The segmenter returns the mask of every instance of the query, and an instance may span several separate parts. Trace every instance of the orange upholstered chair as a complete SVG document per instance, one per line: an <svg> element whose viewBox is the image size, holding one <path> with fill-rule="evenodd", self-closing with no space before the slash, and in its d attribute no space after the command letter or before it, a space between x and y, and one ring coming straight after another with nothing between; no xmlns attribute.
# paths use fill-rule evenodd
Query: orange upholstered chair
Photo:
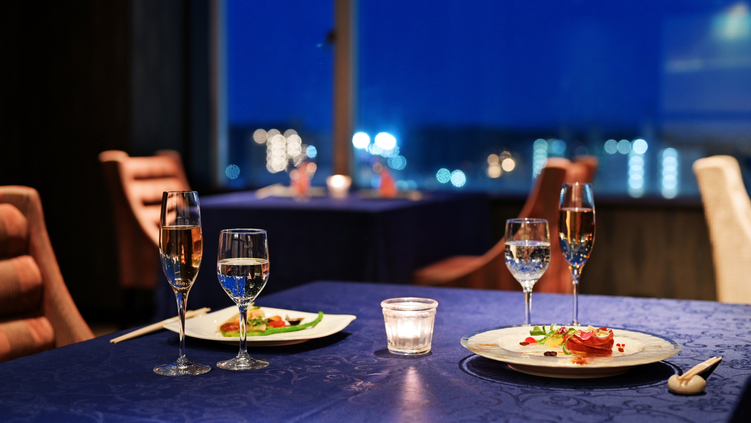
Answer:
<svg viewBox="0 0 751 423"><path fill-rule="evenodd" d="M49 239L39 195L35 189L21 186L2 186L0 190L0 362L93 338L93 333L81 316L65 284Z"/></svg>
<svg viewBox="0 0 751 423"><path fill-rule="evenodd" d="M142 315L153 310L135 310L139 292L151 295L157 286L161 272L158 246L159 224L162 195L164 191L175 190L191 190L178 152L171 150L158 151L154 156L138 157L131 157L123 151L111 150L100 153L99 157L108 185L113 206L118 252L119 274L120 283L123 289L124 326L136 315Z"/></svg>
<svg viewBox="0 0 751 423"><path fill-rule="evenodd" d="M164 191L175 190L191 190L178 152L170 150L158 151L155 156L141 157L131 157L123 151L111 150L102 152L99 156L108 184L114 210L118 249L121 285L127 289L154 289L157 283L160 267L158 247L159 225L162 195Z"/></svg>
<svg viewBox="0 0 751 423"><path fill-rule="evenodd" d="M586 164L575 165L566 158L550 158L538 177L518 218L543 218L548 220L551 239L551 260L547 271L534 287L536 292L572 293L572 282L568 266L563 257L557 237L560 192L563 182L587 182L594 174ZM429 265L416 271L413 275L413 283L420 285L430 285L511 290L517 290L521 287L508 270L505 263L505 238L501 240L482 256L454 256Z"/></svg>

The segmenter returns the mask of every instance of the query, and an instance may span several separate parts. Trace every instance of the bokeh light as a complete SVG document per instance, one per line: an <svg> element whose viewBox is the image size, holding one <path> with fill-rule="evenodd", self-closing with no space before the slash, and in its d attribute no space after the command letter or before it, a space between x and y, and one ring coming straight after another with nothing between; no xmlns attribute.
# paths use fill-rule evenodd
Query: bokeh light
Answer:
<svg viewBox="0 0 751 423"><path fill-rule="evenodd" d="M501 165L502 169L507 172L510 172L514 170L516 166L516 163L514 159L510 157L505 157L501 163Z"/></svg>
<svg viewBox="0 0 751 423"><path fill-rule="evenodd" d="M233 164L229 164L225 169L225 174L228 178L233 180L238 178L240 174L240 169L237 165Z"/></svg>
<svg viewBox="0 0 751 423"><path fill-rule="evenodd" d="M394 136L386 132L381 132L376 135L374 141L377 146L384 150L390 150L396 147L397 144L396 139Z"/></svg>
<svg viewBox="0 0 751 423"><path fill-rule="evenodd" d="M407 161L405 157L398 155L390 157L389 157L387 161L389 167L395 170L402 170L406 167Z"/></svg>
<svg viewBox="0 0 751 423"><path fill-rule="evenodd" d="M440 183L444 184L449 182L451 178L451 173L448 169L444 168L442 168L438 170L436 174L436 178Z"/></svg>
<svg viewBox="0 0 751 423"><path fill-rule="evenodd" d="M493 163L488 166L486 173L488 177L493 178L499 178L502 174L502 169L500 164L498 163Z"/></svg>
<svg viewBox="0 0 751 423"><path fill-rule="evenodd" d="M252 136L253 140L258 144L264 144L267 140L268 139L267 135L267 131L263 129L258 129L256 130L255 130Z"/></svg>
<svg viewBox="0 0 751 423"><path fill-rule="evenodd" d="M354 147L360 149L365 149L370 143L370 138L368 134L363 132L358 132L353 135L352 142Z"/></svg>
<svg viewBox="0 0 751 423"><path fill-rule="evenodd" d="M643 139L637 139L633 141L632 145L632 149L634 153L639 154L645 154L648 149L648 143Z"/></svg>
<svg viewBox="0 0 751 423"><path fill-rule="evenodd" d="M625 139L623 139L617 143L617 151L622 154L628 154L631 150L631 142Z"/></svg>
<svg viewBox="0 0 751 423"><path fill-rule="evenodd" d="M312 145L308 145L306 148L306 154L309 158L313 158L317 157L317 149L316 147Z"/></svg>
<svg viewBox="0 0 751 423"><path fill-rule="evenodd" d="M618 147L618 143L615 139L610 139L605 142L604 147L604 151L608 154L614 154L618 152L617 145Z"/></svg>
<svg viewBox="0 0 751 423"><path fill-rule="evenodd" d="M662 159L661 163L662 167L661 190L661 194L665 198L671 199L676 197L678 193L678 168L679 164L678 157L678 152L672 148L666 148L662 153Z"/></svg>
<svg viewBox="0 0 751 423"><path fill-rule="evenodd" d="M463 171L459 170L454 170L456 171L451 172L450 179L452 185L458 188L462 187L466 184L467 180L466 176Z"/></svg>
<svg viewBox="0 0 751 423"><path fill-rule="evenodd" d="M548 149L548 142L543 139L537 139L533 145L533 178L537 177L545 165L547 161L548 155L547 153Z"/></svg>

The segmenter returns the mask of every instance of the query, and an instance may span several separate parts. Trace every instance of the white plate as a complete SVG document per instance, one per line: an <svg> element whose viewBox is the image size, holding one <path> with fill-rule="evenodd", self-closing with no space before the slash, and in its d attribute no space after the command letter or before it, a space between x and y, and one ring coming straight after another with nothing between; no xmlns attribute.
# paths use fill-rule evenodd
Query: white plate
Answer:
<svg viewBox="0 0 751 423"><path fill-rule="evenodd" d="M323 319L315 327L303 329L299 331L261 336L248 336L247 341L249 346L275 346L297 344L312 339L324 337L338 332L347 327L357 317L353 315L342 315L324 314ZM239 337L225 337L219 331L219 327L238 312L236 305L227 308L186 320L185 334L190 337L208 340L227 342L235 344L239 343ZM268 316L278 315L286 318L287 314L291 318L302 317L305 319L301 323L307 323L317 318L318 313L312 313L266 307L261 307ZM174 332L179 332L179 322L173 322L163 327Z"/></svg>
<svg viewBox="0 0 751 423"><path fill-rule="evenodd" d="M681 349L680 345L670 339L649 333L613 328L614 344L625 344L624 352L619 352L615 345L611 356L599 356L565 355L560 348L532 344L525 346L519 344L529 336L530 326L515 326L483 332L461 338L461 344L474 353L487 358L507 363L512 369L525 373L539 376L563 378L591 378L612 376L624 373L632 367L657 362L668 358L678 353ZM544 351L555 351L559 354L555 357L543 356Z"/></svg>

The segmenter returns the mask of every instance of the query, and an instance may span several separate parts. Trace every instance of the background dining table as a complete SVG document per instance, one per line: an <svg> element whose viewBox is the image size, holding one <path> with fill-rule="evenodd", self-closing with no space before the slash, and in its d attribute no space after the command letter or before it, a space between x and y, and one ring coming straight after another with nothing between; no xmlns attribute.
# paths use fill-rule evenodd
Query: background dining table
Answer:
<svg viewBox="0 0 751 423"><path fill-rule="evenodd" d="M385 284L320 281L261 296L256 301L262 306L302 311L357 315L343 331L294 345L266 347L249 346L251 355L270 361L270 366L259 371L233 372L215 368L215 362L235 356L238 344L187 338L188 358L214 367L207 375L174 378L155 375L153 366L176 359L178 334L163 330L116 344L108 343L117 333L0 364L0 419L5 422L260 422L400 422L562 421L593 422L727 422L739 404L746 413L751 404L738 401L751 374L751 306L712 302L582 295L580 299L580 318L585 323L642 331L673 339L683 348L677 355L660 362L633 367L622 375L595 379L561 379L527 375L514 371L507 364L475 355L460 344L461 337L489 329L520 324L523 316L522 292L492 291ZM388 353L380 301L401 296L427 297L438 301L432 351L419 357L399 356ZM713 356L723 356L722 363L708 379L705 395L685 396L668 393L666 380ZM571 296L556 294L534 294L534 322L564 322L571 317Z"/></svg>
<svg viewBox="0 0 751 423"><path fill-rule="evenodd" d="M485 193L443 192L404 192L398 198L379 198L370 191L354 191L346 198L334 198L324 195L301 200L286 196L258 196L254 190L200 197L204 240L204 253L200 271L189 299L190 308L213 307L232 304L216 278L216 261L219 231L226 228L259 228L267 230L271 262L272 280L264 290L269 293L316 280L342 280L405 284L410 282L414 270L447 257L457 255L481 255L490 248L492 240L489 199ZM157 285L155 321L174 315L176 308L174 294L165 279Z"/></svg>

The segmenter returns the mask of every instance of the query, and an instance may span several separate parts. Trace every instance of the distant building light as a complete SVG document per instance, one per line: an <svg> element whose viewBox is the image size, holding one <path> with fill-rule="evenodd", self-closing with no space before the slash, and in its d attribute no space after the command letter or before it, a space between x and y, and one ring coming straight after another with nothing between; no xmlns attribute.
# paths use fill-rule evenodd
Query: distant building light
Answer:
<svg viewBox="0 0 751 423"><path fill-rule="evenodd" d="M255 130L252 136L253 140L258 144L263 144L267 141L268 137L267 136L267 132L263 129L258 128L260 129Z"/></svg>
<svg viewBox="0 0 751 423"><path fill-rule="evenodd" d="M628 154L631 150L631 145L630 141L623 139L622 140L618 142L617 147L618 152L622 154Z"/></svg>
<svg viewBox="0 0 751 423"><path fill-rule="evenodd" d="M312 145L308 145L306 149L306 154L309 158L313 158L317 157L317 149L316 147Z"/></svg>
<svg viewBox="0 0 751 423"><path fill-rule="evenodd" d="M354 147L360 149L365 149L370 143L370 138L368 134L363 132L358 132L353 135L352 142Z"/></svg>
<svg viewBox="0 0 751 423"><path fill-rule="evenodd" d="M398 155L390 157L389 157L387 162L389 167L395 170L402 170L406 167L407 161L405 157Z"/></svg>
<svg viewBox="0 0 751 423"><path fill-rule="evenodd" d="M227 166L225 170L225 174L228 178L233 180L238 178L240 174L240 169L237 165L233 164L231 164Z"/></svg>
<svg viewBox="0 0 751 423"><path fill-rule="evenodd" d="M514 170L516 165L515 161L513 158L507 157L501 162L501 166L504 171L509 172L510 172Z"/></svg>
<svg viewBox="0 0 751 423"><path fill-rule="evenodd" d="M465 173L460 170L456 170L452 172L450 176L450 180L453 186L459 188L463 187L466 183L467 179Z"/></svg>
<svg viewBox="0 0 751 423"><path fill-rule="evenodd" d="M637 139L633 141L632 146L632 150L637 154L645 154L648 148L648 143L643 139Z"/></svg>
<svg viewBox="0 0 751 423"><path fill-rule="evenodd" d="M615 139L610 139L606 141L604 145L604 149L607 154L614 154L618 152L618 143Z"/></svg>
<svg viewBox="0 0 751 423"><path fill-rule="evenodd" d="M494 179L499 178L502 174L502 169L500 164L496 163L492 164L490 164L487 169L487 176Z"/></svg>
<svg viewBox="0 0 751 423"><path fill-rule="evenodd" d="M442 168L438 170L436 174L436 178L439 182L443 184L449 182L451 178L451 173L448 169L444 168Z"/></svg>
<svg viewBox="0 0 751 423"><path fill-rule="evenodd" d="M384 150L390 150L396 147L397 144L396 139L394 136L386 132L381 132L376 135L374 140L376 145L377 145Z"/></svg>
<svg viewBox="0 0 751 423"><path fill-rule="evenodd" d="M567 146L565 141L564 141L560 139L555 139L557 140L551 140L553 141L549 144L551 153L555 155L563 155L566 151Z"/></svg>

